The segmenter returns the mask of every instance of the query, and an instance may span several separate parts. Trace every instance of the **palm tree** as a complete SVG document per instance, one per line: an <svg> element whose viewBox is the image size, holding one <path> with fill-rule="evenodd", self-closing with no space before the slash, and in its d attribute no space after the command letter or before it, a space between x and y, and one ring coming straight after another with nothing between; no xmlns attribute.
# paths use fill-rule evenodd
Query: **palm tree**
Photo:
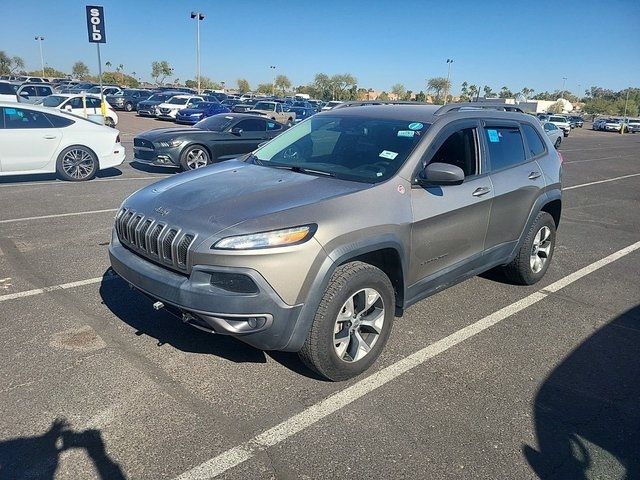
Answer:
<svg viewBox="0 0 640 480"><path fill-rule="evenodd" d="M105 64L106 67L109 68L113 65L112 64L110 61L107 61Z"/></svg>
<svg viewBox="0 0 640 480"><path fill-rule="evenodd" d="M116 71L120 72L121 76L121 82L119 83L123 84L124 82L124 74L123 72L124 68L123 64L119 64L119 65L116 70Z"/></svg>

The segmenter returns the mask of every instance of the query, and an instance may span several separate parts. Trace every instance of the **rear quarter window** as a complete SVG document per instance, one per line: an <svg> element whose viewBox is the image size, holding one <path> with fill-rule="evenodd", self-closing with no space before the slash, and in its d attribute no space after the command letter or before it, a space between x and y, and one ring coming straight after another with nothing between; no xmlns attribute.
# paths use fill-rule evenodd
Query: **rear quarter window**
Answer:
<svg viewBox="0 0 640 480"><path fill-rule="evenodd" d="M485 127L485 136L488 147L492 172L523 163L526 159L524 145L520 129L516 127Z"/></svg>
<svg viewBox="0 0 640 480"><path fill-rule="evenodd" d="M63 117L55 115L49 114L45 114L46 117L51 123L55 128L62 128L66 127L75 123L73 120Z"/></svg>
<svg viewBox="0 0 640 480"><path fill-rule="evenodd" d="M531 157L537 156L545 152L545 147L543 141L534 127L528 124L521 124L526 138L527 144Z"/></svg>

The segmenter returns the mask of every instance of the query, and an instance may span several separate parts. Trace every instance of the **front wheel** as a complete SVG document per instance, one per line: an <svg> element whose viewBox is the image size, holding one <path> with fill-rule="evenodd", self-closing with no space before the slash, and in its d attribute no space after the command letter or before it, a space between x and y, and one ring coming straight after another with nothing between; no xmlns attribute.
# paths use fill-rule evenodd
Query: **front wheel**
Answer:
<svg viewBox="0 0 640 480"><path fill-rule="evenodd" d="M560 147L562 139L561 137L558 137L554 144L555 148L558 149Z"/></svg>
<svg viewBox="0 0 640 480"><path fill-rule="evenodd" d="M106 117L105 120L105 125L112 128L115 128L116 124L115 122L112 118L108 117Z"/></svg>
<svg viewBox="0 0 640 480"><path fill-rule="evenodd" d="M99 168L98 160L94 152L84 146L72 146L65 149L59 154L56 165L56 169L59 176L63 179L69 181L86 181L92 179L96 174Z"/></svg>
<svg viewBox="0 0 640 480"><path fill-rule="evenodd" d="M335 381L345 380L360 374L369 368L380 355L391 333L395 308L395 299L394 290L388 277L378 268L366 263L355 261L338 267L332 276L318 308L306 340L298 355L307 366L328 379Z"/></svg>
<svg viewBox="0 0 640 480"><path fill-rule="evenodd" d="M125 111L129 112L133 111L133 104L131 102L127 102L124 107Z"/></svg>
<svg viewBox="0 0 640 480"><path fill-rule="evenodd" d="M184 150L181 156L180 161L182 168L186 171L193 170L207 166L212 161L208 152L202 145L192 145Z"/></svg>
<svg viewBox="0 0 640 480"><path fill-rule="evenodd" d="M531 285L537 283L545 274L551 261L554 251L556 235L556 226L553 218L548 212L540 212L536 218L516 256L513 261L504 267L504 271L508 279L515 283L525 285Z"/></svg>

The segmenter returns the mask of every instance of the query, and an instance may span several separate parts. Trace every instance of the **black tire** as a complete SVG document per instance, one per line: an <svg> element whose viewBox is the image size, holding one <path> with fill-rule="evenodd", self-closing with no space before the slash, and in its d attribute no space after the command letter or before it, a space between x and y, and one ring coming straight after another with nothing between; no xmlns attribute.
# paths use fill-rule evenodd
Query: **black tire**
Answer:
<svg viewBox="0 0 640 480"><path fill-rule="evenodd" d="M133 104L131 102L127 102L126 104L125 102L124 109L125 111L129 112L133 111Z"/></svg>
<svg viewBox="0 0 640 480"><path fill-rule="evenodd" d="M59 154L56 163L56 170L59 177L64 180L73 182L86 181L90 180L95 177L99 169L99 163L97 157L93 151L87 147L79 145L75 145L66 148ZM83 168L79 167L75 176L73 171L71 171L63 166L63 162L68 154L74 150L88 156L88 160L81 162L87 167Z"/></svg>
<svg viewBox="0 0 640 480"><path fill-rule="evenodd" d="M551 262L555 246L556 234L556 226L553 218L548 212L540 212L537 216L516 256L513 261L504 267L503 270L507 279L514 283L524 285L531 285L537 283L545 274ZM550 231L550 245L549 252L543 265L539 271L535 272L531 265L531 259L534 248L534 241L537 234L546 226Z"/></svg>
<svg viewBox="0 0 640 480"><path fill-rule="evenodd" d="M569 133L565 132L564 134L563 132L563 135L565 138L569 136Z"/></svg>
<svg viewBox="0 0 640 480"><path fill-rule="evenodd" d="M105 120L105 125L112 128L115 128L116 125L114 120L109 117L106 117Z"/></svg>
<svg viewBox="0 0 640 480"><path fill-rule="evenodd" d="M211 156L208 150L204 146L197 144L191 145L183 150L180 157L180 162L181 166L184 171L189 171L206 166L211 164ZM197 150L200 151L204 157L206 164L200 165L199 167L191 168L190 163L189 155Z"/></svg>
<svg viewBox="0 0 640 480"><path fill-rule="evenodd" d="M554 146L557 150L560 147L562 139L561 137L558 137L554 144Z"/></svg>
<svg viewBox="0 0 640 480"><path fill-rule="evenodd" d="M395 296L393 287L387 275L376 267L356 260L338 267L331 277L314 318L312 325L302 349L298 353L300 359L310 368L331 381L345 380L358 375L368 369L380 355L391 333L395 309ZM370 351L360 360L348 362L339 357L334 344L334 337L337 318L345 302L364 288L374 288L379 294L384 306L384 321L378 337Z"/></svg>

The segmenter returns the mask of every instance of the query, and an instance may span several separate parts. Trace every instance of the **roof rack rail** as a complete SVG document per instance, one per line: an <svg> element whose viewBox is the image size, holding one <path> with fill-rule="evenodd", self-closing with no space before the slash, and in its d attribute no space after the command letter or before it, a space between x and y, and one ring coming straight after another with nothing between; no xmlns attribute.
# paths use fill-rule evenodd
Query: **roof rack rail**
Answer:
<svg viewBox="0 0 640 480"><path fill-rule="evenodd" d="M431 105L424 102L408 101L397 101L387 100L389 101L381 100L371 100L367 101L347 101L337 105L334 109L350 107L358 106L379 105Z"/></svg>
<svg viewBox="0 0 640 480"><path fill-rule="evenodd" d="M433 115L441 115L452 111L469 110L494 110L503 111L525 113L522 109L516 105L510 104L487 102L465 102L461 103L450 103L439 108Z"/></svg>

